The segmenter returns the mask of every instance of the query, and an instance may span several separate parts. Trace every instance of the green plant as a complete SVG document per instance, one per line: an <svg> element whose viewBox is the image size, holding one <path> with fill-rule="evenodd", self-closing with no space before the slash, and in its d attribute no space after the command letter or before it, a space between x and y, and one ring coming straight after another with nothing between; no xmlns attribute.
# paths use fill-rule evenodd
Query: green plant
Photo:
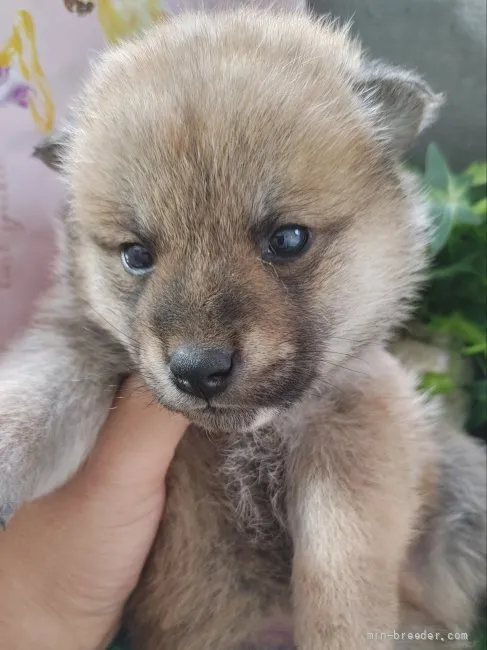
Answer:
<svg viewBox="0 0 487 650"><path fill-rule="evenodd" d="M467 426L471 432L481 433L487 422L487 257L487 163L474 163L460 174L453 174L437 146L432 143L427 151L423 181L429 197L430 212L434 233L431 244L433 262L427 287L417 315L425 338L442 339L472 364L473 378L465 387L471 394L471 411ZM453 368L451 373L428 373L423 378L422 387L436 394L448 394L457 388L458 379Z"/></svg>
<svg viewBox="0 0 487 650"><path fill-rule="evenodd" d="M417 316L426 339L441 339L462 357L470 362L472 369L472 377L464 387L469 391L471 399L467 428L478 436L486 437L487 409L487 163L475 163L459 174L452 173L438 147L432 143L427 150L423 180L429 199L430 214L434 231L431 246L433 261L428 283ZM420 387L434 394L449 394L458 388L459 375L453 366L449 372L441 373L429 372L424 374ZM475 633L475 650L487 650L486 620L482 619L477 626Z"/></svg>

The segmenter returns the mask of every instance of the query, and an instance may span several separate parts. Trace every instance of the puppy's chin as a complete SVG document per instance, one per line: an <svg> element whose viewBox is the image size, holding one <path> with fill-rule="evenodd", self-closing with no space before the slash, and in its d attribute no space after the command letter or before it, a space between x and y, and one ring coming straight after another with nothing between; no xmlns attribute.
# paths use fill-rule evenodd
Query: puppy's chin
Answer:
<svg viewBox="0 0 487 650"><path fill-rule="evenodd" d="M205 405L198 408L193 408L180 404L170 403L165 399L158 398L159 403L174 412L178 412L184 416L195 425L212 433L243 433L256 431L270 424L278 414L279 409L271 407L247 408L213 407Z"/></svg>
<svg viewBox="0 0 487 650"><path fill-rule="evenodd" d="M277 409L271 408L242 409L224 408L210 408L202 410L189 410L184 412L180 411L184 416L198 426L213 433L243 433L256 431L270 424L277 414Z"/></svg>

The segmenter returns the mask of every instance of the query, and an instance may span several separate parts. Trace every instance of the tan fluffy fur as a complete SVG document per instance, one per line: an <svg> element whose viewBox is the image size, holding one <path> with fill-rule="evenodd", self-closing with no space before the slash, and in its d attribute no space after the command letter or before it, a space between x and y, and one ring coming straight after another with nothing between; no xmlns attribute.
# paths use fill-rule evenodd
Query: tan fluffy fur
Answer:
<svg viewBox="0 0 487 650"><path fill-rule="evenodd" d="M109 50L96 65L73 111L73 124L39 148L38 155L54 167L63 166L71 201L62 230L58 280L29 332L10 350L0 369L0 513L6 519L20 504L66 480L89 451L121 377L136 369L161 403L184 413L195 423L184 438L169 473L167 511L141 581L127 608L136 650L234 650L265 617L292 607L298 650L420 649L420 640L393 641L388 632L467 631L485 586L485 451L452 427L415 393L415 377L384 349L393 330L407 317L426 263L427 222L416 182L400 170L399 158L414 138L433 118L440 101L416 75L368 61L344 28L299 14L245 10L216 14L184 14L150 30L144 37ZM181 392L170 382L166 359L176 345L189 341L238 347L241 362L233 383L211 406ZM261 261L259 246L267 227L297 222L312 229L312 246L302 257L282 266ZM157 261L150 278L131 278L120 264L120 245L134 240L151 244ZM437 642L439 648L467 647L465 643Z"/></svg>

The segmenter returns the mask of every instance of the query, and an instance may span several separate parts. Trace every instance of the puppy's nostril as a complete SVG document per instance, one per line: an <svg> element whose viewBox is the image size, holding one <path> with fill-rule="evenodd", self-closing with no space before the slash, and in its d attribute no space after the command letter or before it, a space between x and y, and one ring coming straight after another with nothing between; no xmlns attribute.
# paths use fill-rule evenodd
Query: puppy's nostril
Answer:
<svg viewBox="0 0 487 650"><path fill-rule="evenodd" d="M189 394L196 395L208 399L223 392L229 383L234 365L234 355L233 350L219 349L211 349L195 345L186 345L178 348L171 354L169 365L173 381L179 389Z"/></svg>

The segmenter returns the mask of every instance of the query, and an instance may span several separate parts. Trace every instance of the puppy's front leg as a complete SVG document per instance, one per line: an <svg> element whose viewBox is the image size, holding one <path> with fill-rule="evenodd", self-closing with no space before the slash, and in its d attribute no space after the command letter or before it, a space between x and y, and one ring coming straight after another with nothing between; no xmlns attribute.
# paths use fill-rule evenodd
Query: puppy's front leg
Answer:
<svg viewBox="0 0 487 650"><path fill-rule="evenodd" d="M324 411L312 414L306 430L295 444L290 471L290 519L295 549L293 568L293 585L296 642L299 650L367 650L392 648L394 631L398 615L398 580L417 507L415 446L414 435L419 435L417 402L414 387L398 365L381 352L370 368L366 363L356 378L342 377L343 385Z"/></svg>
<svg viewBox="0 0 487 650"><path fill-rule="evenodd" d="M392 648L392 642L386 637L382 640L369 641L369 634L394 631L397 615L397 602L396 591L397 565L379 539L371 540L371 531L361 520L361 514L347 499L340 486L331 479L317 478L299 491L294 518L295 555L293 565L293 592L295 615L295 637L298 650L361 650L376 648ZM375 534L383 537L385 532L378 529Z"/></svg>
<svg viewBox="0 0 487 650"><path fill-rule="evenodd" d="M38 314L36 322L0 360L0 523L4 524L22 503L51 491L64 482L76 470L91 448L106 416L119 380L116 367L119 360L100 332L90 332L88 325L72 303L57 290L45 302Z"/></svg>

